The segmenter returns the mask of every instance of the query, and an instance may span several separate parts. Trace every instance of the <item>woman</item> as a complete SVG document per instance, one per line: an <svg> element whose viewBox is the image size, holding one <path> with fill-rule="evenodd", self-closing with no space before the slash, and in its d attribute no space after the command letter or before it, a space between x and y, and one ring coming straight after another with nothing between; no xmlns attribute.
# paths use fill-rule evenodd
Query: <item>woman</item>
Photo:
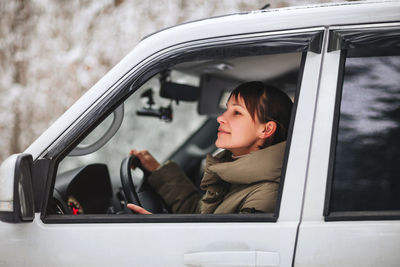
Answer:
<svg viewBox="0 0 400 267"><path fill-rule="evenodd" d="M148 179L149 183L157 192L174 213L242 213L273 212L275 207L285 147L292 106L292 102L288 96L277 88L256 81L242 84L232 92L227 103L227 110L217 118L219 125L216 147L226 149L214 157L207 154L205 173L199 187L206 192L202 196L193 184L185 175L178 165L170 161L162 165L157 162L148 151L131 150L131 153L139 158L144 168L152 172ZM137 213L150 214L146 210L136 205L128 204L128 208Z"/></svg>

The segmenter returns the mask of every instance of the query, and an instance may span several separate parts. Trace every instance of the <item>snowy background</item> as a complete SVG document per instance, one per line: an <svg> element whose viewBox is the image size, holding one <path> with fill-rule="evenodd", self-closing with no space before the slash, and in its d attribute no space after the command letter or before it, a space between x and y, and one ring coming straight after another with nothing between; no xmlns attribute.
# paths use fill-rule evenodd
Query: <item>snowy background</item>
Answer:
<svg viewBox="0 0 400 267"><path fill-rule="evenodd" d="M72 1L58 0L0 0L0 140L0 163L10 154L22 152L34 140L59 116L87 90L131 50L145 36L161 29L188 21L231 13L243 12L260 9L269 2L271 8L318 3L334 2L329 0L321 1L288 0L284 1L246 0L206 0L159 0L155 1L123 0L76 0Z"/></svg>

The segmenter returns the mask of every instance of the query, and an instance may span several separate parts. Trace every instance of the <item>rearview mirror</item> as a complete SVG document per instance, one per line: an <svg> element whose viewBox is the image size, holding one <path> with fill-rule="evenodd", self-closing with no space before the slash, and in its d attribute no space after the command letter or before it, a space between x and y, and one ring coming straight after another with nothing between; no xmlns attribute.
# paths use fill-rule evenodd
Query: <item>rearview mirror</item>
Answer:
<svg viewBox="0 0 400 267"><path fill-rule="evenodd" d="M166 98L173 100L180 101L185 101L192 102L197 100L199 95L199 88L197 87L184 84L180 84L171 82L163 82L160 91L160 96Z"/></svg>
<svg viewBox="0 0 400 267"><path fill-rule="evenodd" d="M32 172L33 162L31 154L17 154L9 157L0 165L0 220L6 222L20 222L33 221L34 215L34 202L32 182Z"/></svg>

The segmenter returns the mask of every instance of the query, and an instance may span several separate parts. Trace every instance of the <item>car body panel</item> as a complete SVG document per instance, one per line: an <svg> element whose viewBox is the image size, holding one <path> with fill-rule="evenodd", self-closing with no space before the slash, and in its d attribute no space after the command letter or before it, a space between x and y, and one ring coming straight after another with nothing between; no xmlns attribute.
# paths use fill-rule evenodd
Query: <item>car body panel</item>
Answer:
<svg viewBox="0 0 400 267"><path fill-rule="evenodd" d="M302 216L297 244L295 266L399 266L399 256L397 251L400 246L400 220L386 221L363 221L351 222L347 221L333 222L327 222L323 214L326 201L328 171L330 159L332 128L334 121L334 114L339 70L338 66L341 58L341 51L334 51L324 54L324 67L321 74L321 83L319 88L315 120L305 192ZM375 24L358 26L334 27L329 29L367 30L371 28L385 28L391 26L399 26L398 22L389 24Z"/></svg>
<svg viewBox="0 0 400 267"><path fill-rule="evenodd" d="M399 20L400 2L386 1L380 2L331 4L312 7L260 11L202 20L167 29L147 37L83 96L25 151L33 155L34 160L46 157L46 153L72 131L78 131L77 126L103 99L109 98L132 73L139 71L155 58L165 53L210 42L239 40L249 36L284 34L316 30L325 32L322 53L305 52L305 62L302 74L292 135L287 153L287 163L280 200L279 216L276 222L258 221L221 221L215 222L198 220L193 216L191 221L171 222L160 218L159 222L140 222L140 215L133 215L124 223L99 216L99 222L68 220L68 215L63 222L47 221L45 212L35 214L33 223L12 224L0 222L0 265L23 266L108 266L113 265L132 266L181 266L197 261L196 255L231 255L239 260L261 254L266 259L259 265L284 266L361 266L376 265L395 266L400 260L396 250L400 245L400 221L396 221L326 222L323 214L324 208L331 141L340 57L340 51L326 52L330 27L367 27L377 23L384 24ZM49 173L46 182L54 183L55 174ZM205 258L199 265L213 264Z"/></svg>

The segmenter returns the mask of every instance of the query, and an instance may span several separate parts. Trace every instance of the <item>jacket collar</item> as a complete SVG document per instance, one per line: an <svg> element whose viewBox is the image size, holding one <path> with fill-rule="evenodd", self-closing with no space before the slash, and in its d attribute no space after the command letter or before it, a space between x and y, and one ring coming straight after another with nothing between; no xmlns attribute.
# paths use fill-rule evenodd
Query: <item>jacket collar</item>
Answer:
<svg viewBox="0 0 400 267"><path fill-rule="evenodd" d="M215 157L209 156L207 158L208 164L208 171L216 174L225 182L237 184L249 184L264 181L270 181L279 182L281 173L286 143L287 142L282 142L275 145L259 150L252 152L245 156L235 160L226 162L226 161L232 154L228 151L221 152L222 154ZM203 182L207 183L207 179Z"/></svg>

